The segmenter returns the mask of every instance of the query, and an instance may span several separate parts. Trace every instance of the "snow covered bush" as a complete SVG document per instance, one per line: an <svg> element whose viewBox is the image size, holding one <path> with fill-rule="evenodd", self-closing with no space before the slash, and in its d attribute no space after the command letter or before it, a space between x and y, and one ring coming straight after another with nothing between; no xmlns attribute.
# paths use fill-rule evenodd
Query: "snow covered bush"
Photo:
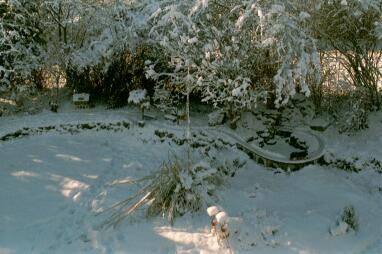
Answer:
<svg viewBox="0 0 382 254"><path fill-rule="evenodd" d="M330 154L326 154L322 162L321 163L325 165L330 165L342 170L349 172L353 172L357 173L361 171L365 165L365 163L359 163L359 159L358 157L336 158L334 154L328 153Z"/></svg>
<svg viewBox="0 0 382 254"><path fill-rule="evenodd" d="M341 217L341 220L346 223L349 227L351 229L355 231L356 231L359 229L359 225L358 218L355 211L354 207L350 205L351 206L346 206L343 210Z"/></svg>
<svg viewBox="0 0 382 254"><path fill-rule="evenodd" d="M105 227L116 225L124 219L130 214L142 206L147 205L147 216L153 216L160 215L166 218L169 222L173 222L175 218L189 212L195 212L207 207L207 204L212 203L212 199L215 189L223 182L223 176L219 171L208 163L203 161L189 166L178 157L173 160L163 164L159 172L148 178L150 182L135 195L121 202L114 207L118 209L105 223Z"/></svg>
<svg viewBox="0 0 382 254"><path fill-rule="evenodd" d="M307 13L298 8L297 4L292 1L265 1L261 2L253 1L248 1L246 11L239 17L240 25L250 18L257 20L260 37L257 43L258 47L268 49L270 58L277 64L278 68L276 75L273 78L275 88L274 89L276 97L275 104L278 106L284 105L295 95L297 91L309 96L310 92L309 86L320 83L321 66L316 41L311 35L308 26L311 16ZM312 83L308 85L308 80Z"/></svg>
<svg viewBox="0 0 382 254"><path fill-rule="evenodd" d="M41 9L45 31L44 36L49 43L44 44L45 58L58 58L56 52L64 52L64 58L59 61L60 66L66 73L69 87L78 91L91 93L93 98L107 101L112 108L126 105L129 91L138 88L145 88L152 96L152 83L146 80L143 71L145 55L149 48L145 44L145 29L147 29L146 17L150 12L152 1L127 2L123 1L71 1L53 0L51 1L42 1Z"/></svg>
<svg viewBox="0 0 382 254"><path fill-rule="evenodd" d="M159 188L157 192L155 193L153 202L150 206L148 213L152 215L162 214L162 215L167 217L168 220L172 222L176 216L182 215L188 212L196 212L203 208L205 208L208 203L211 203L211 196L216 188L221 184L222 177L218 171L205 162L200 162L193 165L189 169L179 161L168 165L164 165L161 171L161 175L157 183Z"/></svg>
<svg viewBox="0 0 382 254"><path fill-rule="evenodd" d="M161 82L162 87L165 89L168 82L177 87L177 91L185 94L195 92L200 92L205 101L212 101L217 105L225 100L229 101L228 96L232 99L232 92L236 85L239 86L240 78L236 76L238 70L224 73L222 72L213 72L211 63L207 62L224 55L219 50L220 46L219 43L223 43L222 35L215 26L211 26L209 18L210 14L205 10L208 6L207 1L203 2L199 1L184 1L183 3L166 5L159 9L151 16L154 24L150 32L151 37L159 46L164 48L170 58L168 62L171 71L155 70L155 62L148 62L147 69L147 76ZM226 80L220 79L218 83L210 79L217 75L225 75L231 75L232 80L225 76ZM216 95L218 89L226 90L225 96L220 96L218 99ZM208 88L211 96L206 95ZM247 81L246 88L250 85ZM168 78L160 80L164 76ZM203 24L204 20L208 23ZM219 63L223 64L223 60Z"/></svg>
<svg viewBox="0 0 382 254"><path fill-rule="evenodd" d="M146 72L148 77L158 80L163 76L169 77L172 83L179 85L180 90L198 91L202 96L203 101L212 103L215 107L223 107L232 112L252 107L258 99L266 97L266 93L270 91L275 93L277 106L283 105L299 90L309 96L309 88L306 81L309 76L314 76L316 81L320 80L320 64L315 42L303 28L310 16L301 14L296 15L292 12L293 8L287 7L281 2L273 1L266 1L260 3L253 1L233 1L228 3L219 1L189 1L178 3L168 3L160 7L151 17L153 24L150 33L150 37L168 52L170 71L155 71L155 62L148 64Z"/></svg>
<svg viewBox="0 0 382 254"><path fill-rule="evenodd" d="M329 232L330 232L332 236L336 236L343 235L349 232L352 230L356 232L359 228L359 224L357 215L356 215L354 207L351 204L350 206L346 206L343 210L340 218L338 219L335 227L330 228Z"/></svg>
<svg viewBox="0 0 382 254"><path fill-rule="evenodd" d="M323 56L331 58L330 65L332 61L336 64L335 71L337 76L348 81L352 85L351 89L356 90L363 95L358 98L370 110L379 109L381 105L381 95L378 87L378 83L382 76L380 71L381 61L380 40L381 36L380 29L382 9L380 0L373 0L365 1L351 0L345 1L336 0L332 1L321 1L311 10L312 19L311 28L316 37L319 38L320 50L328 52ZM337 84L329 84L334 88Z"/></svg>
<svg viewBox="0 0 382 254"><path fill-rule="evenodd" d="M344 117L340 119L339 120L340 129L338 130L342 133L343 132L353 132L362 130L368 128L368 116L369 112L367 108L363 103L362 100L354 100L356 101L351 101L350 108L348 111L344 113Z"/></svg>
<svg viewBox="0 0 382 254"><path fill-rule="evenodd" d="M372 157L368 158L364 158L357 156L336 157L333 153L327 153L324 157L320 162L323 165L329 165L345 171L358 173L364 170L372 170L376 172L381 174L382 172L382 162L377 159Z"/></svg>
<svg viewBox="0 0 382 254"><path fill-rule="evenodd" d="M184 108L186 99L184 94L180 92L178 92L169 87L167 88L163 88L157 85L155 88L154 94L153 96L153 100L157 108L162 111L166 113L168 113L174 116L178 116L184 112Z"/></svg>

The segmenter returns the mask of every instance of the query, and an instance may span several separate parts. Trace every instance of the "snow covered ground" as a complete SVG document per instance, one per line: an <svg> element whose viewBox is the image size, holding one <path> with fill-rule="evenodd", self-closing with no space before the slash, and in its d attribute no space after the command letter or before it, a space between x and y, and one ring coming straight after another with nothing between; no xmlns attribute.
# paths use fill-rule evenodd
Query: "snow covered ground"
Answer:
<svg viewBox="0 0 382 254"><path fill-rule="evenodd" d="M105 215L96 216L97 212L125 198L139 188L133 184L111 184L118 182L137 179L157 170L164 161L168 160L169 151L179 151L179 147L169 142L162 142L153 133L159 126L166 127L166 123L156 120L141 128L132 123L130 128L121 130L86 130L71 134L52 131L41 134L0 142L0 254L31 253L230 253L219 247L215 237L209 233L209 219L206 212L179 218L172 227L163 218L147 218L141 213L132 216L116 228L98 231L97 226L105 219ZM301 254L322 253L353 253L372 254L382 253L382 175L370 168L359 173L345 172L329 166L311 165L291 174L278 170L269 170L251 160L239 150L232 148L229 153L247 160L246 165L237 172L234 177L227 179L227 185L221 187L220 199L216 204L224 208L230 217L229 223L231 230L230 243L234 253L297 253ZM46 112L33 116L2 118L0 124L0 137L24 127L38 127L50 125L88 123L113 123L130 120L139 116L137 112L90 110L55 114ZM353 136L340 135L331 127L323 134L328 151L343 157L359 156L362 161L372 157L382 161L382 138L380 134L382 113L372 115L370 128ZM329 229L335 226L344 207L350 205L354 206L359 222L359 229L335 237L330 234ZM183 130L169 125L169 129L182 136ZM196 119L199 125L205 120Z"/></svg>

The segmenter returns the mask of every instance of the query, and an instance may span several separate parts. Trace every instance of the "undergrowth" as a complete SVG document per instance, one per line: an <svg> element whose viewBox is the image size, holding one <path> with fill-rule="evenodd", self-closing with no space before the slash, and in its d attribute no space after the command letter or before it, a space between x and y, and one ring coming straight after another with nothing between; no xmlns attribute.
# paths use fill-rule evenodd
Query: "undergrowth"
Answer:
<svg viewBox="0 0 382 254"><path fill-rule="evenodd" d="M236 167L242 167L244 163L239 163L235 160L231 163L227 163L214 167L214 161L202 161L194 164L190 164L185 160L173 155L173 158L166 162L161 166L159 171L141 180L147 184L133 195L115 205L108 210L113 210L112 215L99 227L104 228L113 227L117 225L130 215L139 209L145 207L147 216L155 216L160 215L165 218L172 224L176 218L190 212L198 212L214 202L217 197L216 192L217 188L225 182L225 177L232 174L226 172L231 172Z"/></svg>
<svg viewBox="0 0 382 254"><path fill-rule="evenodd" d="M343 170L349 172L354 172L358 173L364 170L368 169L375 170L377 173L382 174L382 165L381 161L380 161L375 158L363 159L363 160L358 157L359 156L354 156L347 158L341 158L337 157L330 153L331 154L328 154L320 161L321 165L332 166L341 170Z"/></svg>
<svg viewBox="0 0 382 254"><path fill-rule="evenodd" d="M359 225L358 218L355 211L354 207L350 205L351 206L346 206L343 211L341 216L341 220L347 224L348 224L349 228L355 230L353 231L357 231L359 229Z"/></svg>

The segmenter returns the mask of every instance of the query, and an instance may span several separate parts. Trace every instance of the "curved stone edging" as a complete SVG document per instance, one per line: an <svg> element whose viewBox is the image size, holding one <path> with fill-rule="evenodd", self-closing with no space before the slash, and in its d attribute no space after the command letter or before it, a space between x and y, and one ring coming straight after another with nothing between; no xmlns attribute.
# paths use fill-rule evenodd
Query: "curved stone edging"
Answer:
<svg viewBox="0 0 382 254"><path fill-rule="evenodd" d="M281 168L285 170L297 170L307 165L316 163L322 158L325 152L325 145L323 139L309 131L305 130L297 130L297 132L302 132L311 136L315 138L318 143L319 148L307 159L299 160L290 160L273 157L263 149L255 145L249 143L245 141L239 136L230 131L225 130L222 128L206 126L204 127L199 126L191 128L194 130L201 130L211 132L211 131L215 132L222 133L230 138L234 140L239 149L243 150L245 152L257 162L263 164L267 167ZM155 126L163 128L175 129L179 130L180 128L173 125L168 125L168 126L164 124L152 123Z"/></svg>
<svg viewBox="0 0 382 254"><path fill-rule="evenodd" d="M289 160L275 157L268 153L263 149L257 146L244 141L241 137L234 133L223 128L206 126L193 126L191 130L201 130L209 132L216 132L221 133L235 141L237 147L245 152L258 162L270 167L278 167L284 169L297 170L309 164L315 163L323 157L325 148L324 141L318 136L308 131L302 130L296 130L314 137L317 141L320 147L308 159L298 160ZM158 122L156 121L149 121L152 126L178 131L184 131L184 126L176 126ZM78 122L74 124L55 124L61 127L65 125L71 127L76 126L76 127L88 124L94 124L105 125L105 122L95 122L96 119L85 122ZM127 117L125 121L135 123L139 122L133 118L137 118L127 111L112 111L121 114ZM15 138L26 136L24 132L25 128L21 128L14 133L16 137ZM53 129L57 131L57 127L51 128L49 126L41 127L36 126L29 129L48 128L48 132ZM7 136L13 132L9 132L2 136L0 136L0 140L4 141L8 140ZM104 112L93 112L89 113L84 113L85 116L89 115L93 116L98 113L106 113ZM73 113L66 112L68 113L59 113L60 116L67 116ZM112 121L107 124L114 124ZM52 119L47 119L46 122ZM65 133L72 133L69 131ZM78 112L72 112L75 114ZM81 112L77 113L81 115Z"/></svg>
<svg viewBox="0 0 382 254"><path fill-rule="evenodd" d="M297 170L307 165L315 163L323 157L325 150L325 145L323 140L318 136L308 131L298 130L299 132L303 132L314 137L317 141L320 147L313 154L310 158L301 160L290 160L274 157L263 149L255 145L250 144L237 135L226 131L221 131L226 135L232 138L236 141L238 147L244 151L248 154L259 163L261 163L268 167L273 167L292 170Z"/></svg>
<svg viewBox="0 0 382 254"><path fill-rule="evenodd" d="M90 130L103 131L101 130L115 131L115 132L130 128L130 122L124 121L119 121L117 122L91 122L72 124L66 124L52 125L33 127L24 127L14 132L11 132L4 135L0 136L0 141L8 141L24 137L39 135L50 132L56 132L60 134L73 134L78 133L82 130Z"/></svg>

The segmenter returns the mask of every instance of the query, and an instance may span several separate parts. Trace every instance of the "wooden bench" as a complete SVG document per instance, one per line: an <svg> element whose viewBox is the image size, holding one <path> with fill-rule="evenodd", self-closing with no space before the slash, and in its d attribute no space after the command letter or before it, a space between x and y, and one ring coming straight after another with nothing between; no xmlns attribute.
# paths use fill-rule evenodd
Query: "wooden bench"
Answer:
<svg viewBox="0 0 382 254"><path fill-rule="evenodd" d="M77 93L73 94L73 102L76 107L81 108L87 108L89 107L89 103L90 95L87 93Z"/></svg>

